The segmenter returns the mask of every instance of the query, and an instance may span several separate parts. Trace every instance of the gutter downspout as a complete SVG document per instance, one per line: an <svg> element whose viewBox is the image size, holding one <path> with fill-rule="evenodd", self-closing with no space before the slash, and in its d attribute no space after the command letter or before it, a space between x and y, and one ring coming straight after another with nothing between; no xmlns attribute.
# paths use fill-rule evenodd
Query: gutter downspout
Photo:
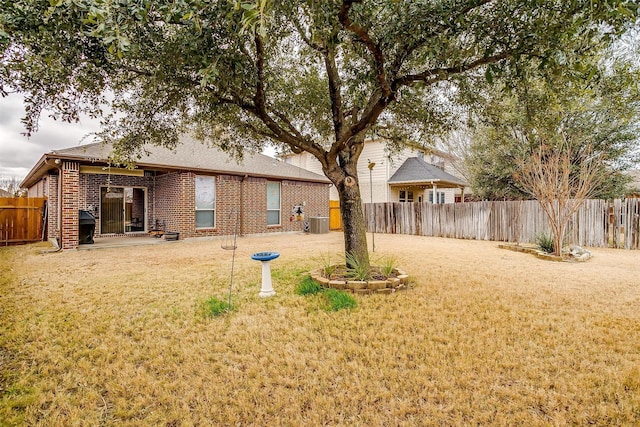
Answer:
<svg viewBox="0 0 640 427"><path fill-rule="evenodd" d="M58 237L56 238L58 249L54 252L58 252L62 250L62 229L61 225L62 217L62 178L62 163L61 159L55 159L51 165L49 162L51 159L47 158L45 161L45 164L55 167L58 171L58 181L57 190L58 194L57 213L57 230Z"/></svg>

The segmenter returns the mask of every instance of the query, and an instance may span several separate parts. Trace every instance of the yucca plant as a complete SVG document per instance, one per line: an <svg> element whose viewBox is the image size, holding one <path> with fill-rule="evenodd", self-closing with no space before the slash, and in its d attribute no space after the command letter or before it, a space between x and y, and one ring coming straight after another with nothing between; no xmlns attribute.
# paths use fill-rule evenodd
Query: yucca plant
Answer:
<svg viewBox="0 0 640 427"><path fill-rule="evenodd" d="M351 253L347 252L346 254L347 268L347 276L352 279L364 281L370 279L370 268L368 264L360 260Z"/></svg>
<svg viewBox="0 0 640 427"><path fill-rule="evenodd" d="M382 258L380 267L380 271L383 275L387 277L391 277L393 271L397 268L398 262L397 258L393 255L388 255Z"/></svg>
<svg viewBox="0 0 640 427"><path fill-rule="evenodd" d="M536 244L540 250L546 253L554 253L554 240L552 235L547 233L541 232L536 235Z"/></svg>

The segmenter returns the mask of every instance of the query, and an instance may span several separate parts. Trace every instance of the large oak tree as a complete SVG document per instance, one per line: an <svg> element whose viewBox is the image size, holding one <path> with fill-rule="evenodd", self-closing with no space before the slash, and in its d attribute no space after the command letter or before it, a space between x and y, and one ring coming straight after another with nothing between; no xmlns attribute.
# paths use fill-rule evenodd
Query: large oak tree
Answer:
<svg viewBox="0 0 640 427"><path fill-rule="evenodd" d="M106 100L116 114L101 136L118 142L120 153L136 153L144 143L172 146L183 132L194 132L208 142L237 153L273 142L295 152L309 152L322 163L323 171L340 193L346 250L363 262L368 262L365 228L356 166L368 132L378 131L398 142L406 136L427 136L448 126L446 90L463 90L468 81L491 80L506 73L517 72L518 65L534 58L544 67L563 66L563 58L572 57L622 32L638 15L638 3L624 0L441 0L419 1L379 0L258 0L253 2L222 0L1 0L0 21L1 62L0 91L18 91L26 94L27 112L25 123L28 132L36 131L38 115L45 107L64 120L75 120L82 111L97 114Z"/></svg>

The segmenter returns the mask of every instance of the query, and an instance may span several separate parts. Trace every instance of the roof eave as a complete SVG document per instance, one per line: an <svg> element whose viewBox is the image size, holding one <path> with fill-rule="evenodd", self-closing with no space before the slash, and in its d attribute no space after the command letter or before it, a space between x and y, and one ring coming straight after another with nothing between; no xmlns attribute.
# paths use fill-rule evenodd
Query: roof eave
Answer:
<svg viewBox="0 0 640 427"><path fill-rule="evenodd" d="M435 184L440 183L456 188L460 188L467 187L468 185L460 182L448 181L440 179L424 179L420 180L414 180L392 181L388 181L389 186L412 185L420 185L431 184L431 185Z"/></svg>
<svg viewBox="0 0 640 427"><path fill-rule="evenodd" d="M309 177L299 177L257 173L245 171L233 171L217 169L198 168L176 165L164 165L155 163L141 162L134 163L139 169L151 169L171 171L187 170L195 172L214 174L223 174L239 176L249 175L254 177L280 179L296 181L322 183L323 184L330 184L329 179L319 176L319 178ZM34 184L50 170L55 168L47 162L53 160L75 161L91 163L102 162L107 163L109 159L96 158L84 156L72 155L62 155L54 153L46 153L41 158L26 176L21 183L21 188L28 188Z"/></svg>
<svg viewBox="0 0 640 427"><path fill-rule="evenodd" d="M141 162L136 162L135 165L141 168L178 171L181 170L186 170L198 173L221 174L240 176L248 175L254 177L279 179L283 179L295 181L313 182L329 184L330 182L327 178L323 179L320 175L319 178L305 177L299 177L265 174L246 171L233 171L221 169L214 169L193 167L176 165L165 165Z"/></svg>

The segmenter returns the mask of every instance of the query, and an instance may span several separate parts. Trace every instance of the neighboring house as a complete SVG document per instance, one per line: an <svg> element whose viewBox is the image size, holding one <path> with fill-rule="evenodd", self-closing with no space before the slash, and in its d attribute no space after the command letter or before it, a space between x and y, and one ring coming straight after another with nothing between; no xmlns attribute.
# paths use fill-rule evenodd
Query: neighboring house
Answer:
<svg viewBox="0 0 640 427"><path fill-rule="evenodd" d="M0 189L0 197L13 197L13 194L3 189Z"/></svg>
<svg viewBox="0 0 640 427"><path fill-rule="evenodd" d="M451 156L439 150L427 150L419 148L407 147L390 157L386 151L384 140L380 139L366 141L358 163L358 175L362 198L364 203L372 202L417 202L452 203L464 200L465 189L468 185L465 180L457 176L452 166ZM285 162L319 174L323 173L320 163L310 153L305 152L298 154L290 154L283 156ZM337 190L332 186L330 196L331 200L338 200ZM370 171L369 167L370 163L376 163Z"/></svg>
<svg viewBox="0 0 640 427"><path fill-rule="evenodd" d="M240 164L221 151L186 137L175 150L149 146L146 154L137 160L133 168L117 167L109 162L110 146L97 143L49 152L43 155L21 184L30 197L48 197L47 229L49 238L58 239L63 249L73 249L79 245L79 210L88 210L96 217L95 236L130 236L147 233L161 226L166 231L179 232L181 238L227 235L233 234L237 221L239 235L303 230L303 216L327 216L329 208L329 180L324 177L261 154L247 155ZM302 211L303 215L293 216L294 212Z"/></svg>
<svg viewBox="0 0 640 427"><path fill-rule="evenodd" d="M628 185L628 191L625 197L636 198L640 198L640 170L631 170L627 172L632 178L632 181Z"/></svg>

